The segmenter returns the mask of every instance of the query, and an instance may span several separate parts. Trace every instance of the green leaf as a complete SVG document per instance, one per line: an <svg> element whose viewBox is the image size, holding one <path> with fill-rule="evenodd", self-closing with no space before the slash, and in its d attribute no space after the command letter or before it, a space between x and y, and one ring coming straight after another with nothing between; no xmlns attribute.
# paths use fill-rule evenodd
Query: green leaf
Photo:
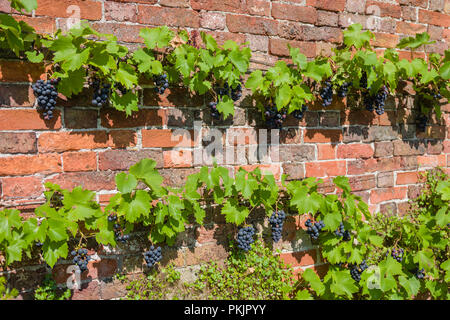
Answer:
<svg viewBox="0 0 450 320"><path fill-rule="evenodd" d="M440 67L439 72L441 77L445 80L449 80L450 78L450 62L446 62Z"/></svg>
<svg viewBox="0 0 450 320"><path fill-rule="evenodd" d="M222 214L225 215L226 221L228 223L233 223L239 226L241 224L244 222L249 213L248 209L245 207L239 206L236 200L235 199L231 199L226 202L221 211Z"/></svg>
<svg viewBox="0 0 450 320"><path fill-rule="evenodd" d="M132 88L134 84L137 84L138 80L138 78L135 71L132 66L126 63L120 61L119 66L116 75L116 80L118 81L128 89Z"/></svg>
<svg viewBox="0 0 450 320"><path fill-rule="evenodd" d="M127 194L125 193L130 193L136 188L137 184L137 180L134 175L130 174L122 173L120 173L116 175L115 180L117 185L117 189L122 193Z"/></svg>
<svg viewBox="0 0 450 320"><path fill-rule="evenodd" d="M241 73L245 73L247 71L249 63L248 55L246 55L244 51L241 51L238 49L230 52L229 57L231 61L235 66Z"/></svg>
<svg viewBox="0 0 450 320"><path fill-rule="evenodd" d="M262 71L260 70L254 70L250 75L245 84L245 87L253 91L256 91L262 86L264 78L263 79Z"/></svg>
<svg viewBox="0 0 450 320"><path fill-rule="evenodd" d="M399 278L399 282L403 288L407 291L409 299L410 298L418 293L418 292L420 288L420 281L414 276L410 277L409 279L404 276L400 276Z"/></svg>
<svg viewBox="0 0 450 320"><path fill-rule="evenodd" d="M233 116L234 114L234 103L232 99L228 96L226 95L220 98L219 97L219 101L217 105L217 110L224 115L224 119L226 119L230 116Z"/></svg>
<svg viewBox="0 0 450 320"><path fill-rule="evenodd" d="M297 48L291 47L288 43L288 46L292 60L300 69L304 69L307 65L307 59L305 55L301 53L299 48Z"/></svg>
<svg viewBox="0 0 450 320"><path fill-rule="evenodd" d="M318 276L312 269L308 268L302 274L302 278L307 281L308 281L312 289L320 296L325 292L325 287Z"/></svg>
<svg viewBox="0 0 450 320"><path fill-rule="evenodd" d="M154 192L159 194L164 193L161 187L161 183L163 182L163 177L159 174L157 170L155 170L156 164L155 160L149 159L144 159L139 162L131 167L129 171L137 178L143 180Z"/></svg>
<svg viewBox="0 0 450 320"><path fill-rule="evenodd" d="M133 111L138 111L138 104L139 100L137 94L136 94L131 91L126 92L125 94L121 96L117 92L113 91L110 97L110 99L112 106L116 109L121 111L125 111L127 116L131 115Z"/></svg>
<svg viewBox="0 0 450 320"><path fill-rule="evenodd" d="M151 199L149 195L146 191L142 190L137 190L134 197L131 201L123 201L119 209L119 210L125 214L127 221L133 223L137 221L142 217L148 217L151 207Z"/></svg>
<svg viewBox="0 0 450 320"><path fill-rule="evenodd" d="M39 53L36 51L29 51L25 52L26 55L28 60L33 63L40 63L43 61L44 57L43 53Z"/></svg>
<svg viewBox="0 0 450 320"><path fill-rule="evenodd" d="M47 222L48 222L48 226L47 235L49 239L55 242L56 242L69 239L66 229L65 225L63 221L58 219L48 219Z"/></svg>
<svg viewBox="0 0 450 320"><path fill-rule="evenodd" d="M295 296L296 300L313 300L313 298L307 290L303 289L303 290L298 291Z"/></svg>
<svg viewBox="0 0 450 320"><path fill-rule="evenodd" d="M358 287L354 284L354 280L352 279L348 270L346 271L331 271L332 283L330 286L331 291L338 295L344 295L351 299L354 293L358 291Z"/></svg>
<svg viewBox="0 0 450 320"><path fill-rule="evenodd" d="M68 254L68 245L66 241L56 242L52 242L46 241L43 246L42 248L43 252L43 257L44 259L51 268L53 268L59 258L61 257L65 258Z"/></svg>
<svg viewBox="0 0 450 320"><path fill-rule="evenodd" d="M403 49L404 48L408 47L412 49L416 49L421 46L424 45L435 43L435 41L429 41L430 37L430 35L426 32L418 34L416 34L415 37L408 37L404 38L398 43L397 48Z"/></svg>
<svg viewBox="0 0 450 320"><path fill-rule="evenodd" d="M155 49L156 47L161 48L167 47L174 36L173 32L166 26L155 28L150 29L146 28L140 30L139 36L143 38L146 45L149 49Z"/></svg>
<svg viewBox="0 0 450 320"><path fill-rule="evenodd" d="M370 40L374 38L374 34L369 31L362 32L362 25L360 24L353 24L349 26L347 30L343 31L344 39L344 44L348 47L354 46L355 48L359 49L369 44Z"/></svg>

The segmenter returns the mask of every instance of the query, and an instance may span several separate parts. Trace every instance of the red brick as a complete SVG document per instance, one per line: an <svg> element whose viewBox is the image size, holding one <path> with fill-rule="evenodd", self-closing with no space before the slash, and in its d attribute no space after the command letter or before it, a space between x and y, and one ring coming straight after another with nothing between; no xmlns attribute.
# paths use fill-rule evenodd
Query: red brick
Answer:
<svg viewBox="0 0 450 320"><path fill-rule="evenodd" d="M81 19L96 20L100 20L102 17L102 7L101 3L95 1L89 0L66 0L66 1L57 3L53 0L38 0L38 4L35 12L37 16L47 16L65 18L70 18L73 12L69 11L68 7L72 5L79 7L80 17Z"/></svg>
<svg viewBox="0 0 450 320"><path fill-rule="evenodd" d="M314 6L314 7L330 11L343 12L346 4L346 0L307 0L306 3L309 6Z"/></svg>
<svg viewBox="0 0 450 320"><path fill-rule="evenodd" d="M413 59L420 58L425 59L425 53L423 52L414 52L408 51L398 50L399 58L400 60L405 59L409 61L412 61Z"/></svg>
<svg viewBox="0 0 450 320"><path fill-rule="evenodd" d="M258 144L258 131L252 128L231 128L227 130L227 140L229 145L237 146L238 145L251 145Z"/></svg>
<svg viewBox="0 0 450 320"><path fill-rule="evenodd" d="M137 145L136 144L136 134L134 131L123 130L119 131L110 131L112 132L100 131L71 132L45 133L41 134L38 140L38 147L41 152L59 152L77 150L86 149L109 148L107 147L116 148L123 148Z"/></svg>
<svg viewBox="0 0 450 320"><path fill-rule="evenodd" d="M283 173L289 176L287 178L286 180L296 180L303 179L305 176L305 172L303 164L289 164L284 163L282 167L283 167Z"/></svg>
<svg viewBox="0 0 450 320"><path fill-rule="evenodd" d="M291 45L291 47L299 48L301 53L308 57L314 57L316 53L316 45L314 42L292 41L271 38L269 41L269 50L271 54L278 56L289 56L289 50L287 44Z"/></svg>
<svg viewBox="0 0 450 320"><path fill-rule="evenodd" d="M97 170L97 156L95 152L71 152L63 154L63 164L65 172L82 171L93 171Z"/></svg>
<svg viewBox="0 0 450 320"><path fill-rule="evenodd" d="M125 114L121 111L116 110L112 108L103 108L100 114L101 122L102 126L108 128L128 128L146 126L161 126L167 123L167 115L166 110L158 109L141 109L137 112L133 112L130 116L125 116Z"/></svg>
<svg viewBox="0 0 450 320"><path fill-rule="evenodd" d="M163 159L161 150L107 150L107 151L99 153L99 170L127 170L133 165L143 159L149 158L155 160L157 164L156 167L159 168L163 167Z"/></svg>
<svg viewBox="0 0 450 320"><path fill-rule="evenodd" d="M278 22L274 20L263 18L257 17L253 17L241 15L227 15L226 20L227 26L230 32L240 32L245 33L265 35L272 36L277 35L278 31Z"/></svg>
<svg viewBox="0 0 450 320"><path fill-rule="evenodd" d="M419 180L419 176L418 172L399 172L397 173L397 177L396 184L399 185L412 184L416 184Z"/></svg>
<svg viewBox="0 0 450 320"><path fill-rule="evenodd" d="M199 107L203 105L203 96L198 95L192 96L187 88L168 88L163 95L156 94L154 89L144 89L143 94L143 102L144 106L176 107Z"/></svg>
<svg viewBox="0 0 450 320"><path fill-rule="evenodd" d="M0 64L0 81L7 82L34 82L42 78L45 80L45 76L46 68L41 64L35 64L30 62L22 61L7 60L3 60ZM17 72L18 69L21 72Z"/></svg>
<svg viewBox="0 0 450 320"><path fill-rule="evenodd" d="M444 167L446 166L446 159L444 154L440 155L434 155L418 156L417 159L418 165L422 167L435 167L439 166Z"/></svg>
<svg viewBox="0 0 450 320"><path fill-rule="evenodd" d="M0 87L0 107L33 107L35 100L34 96L33 91L29 85L13 84L2 84Z"/></svg>
<svg viewBox="0 0 450 320"><path fill-rule="evenodd" d="M444 27L449 28L450 26L450 15L443 13L431 11L420 9L419 12L419 22L427 24L430 24Z"/></svg>
<svg viewBox="0 0 450 320"><path fill-rule="evenodd" d="M380 10L380 15L383 16L389 16L391 17L400 19L401 17L401 8L399 5L386 3L376 1L367 1L366 4L366 12L368 7L376 5Z"/></svg>
<svg viewBox="0 0 450 320"><path fill-rule="evenodd" d="M26 198L32 198L39 197L43 195L43 185L41 179L36 177L15 177L13 178L5 178L1 179L1 183L3 192L3 199L7 200L11 199Z"/></svg>
<svg viewBox="0 0 450 320"><path fill-rule="evenodd" d="M274 176L275 180L279 180L281 175L281 169L279 165L275 164L260 164L256 165L246 165L238 166L234 167L236 173L241 168L249 172L253 171L257 168L259 168L263 175L270 175L270 174Z"/></svg>
<svg viewBox="0 0 450 320"><path fill-rule="evenodd" d="M221 30L225 29L226 25L226 18L224 14L223 13L207 12L202 12L201 14L201 18L200 23L202 28L205 28L215 30Z"/></svg>
<svg viewBox="0 0 450 320"><path fill-rule="evenodd" d="M399 4L406 5L418 6L424 8L426 8L428 4L428 0L398 0Z"/></svg>
<svg viewBox="0 0 450 320"><path fill-rule="evenodd" d="M98 110L82 109L65 108L64 115L64 123L66 128L73 129L86 129L97 128Z"/></svg>
<svg viewBox="0 0 450 320"><path fill-rule="evenodd" d="M113 276L117 273L118 263L116 259L102 259L99 261L95 261L93 265L97 270L98 278L100 279L105 278L109 278Z"/></svg>
<svg viewBox="0 0 450 320"><path fill-rule="evenodd" d="M186 134L177 133L176 130L166 129L152 129L148 130L142 130L142 145L144 148L157 147L190 147L194 146L194 132L192 131L186 132Z"/></svg>
<svg viewBox="0 0 450 320"><path fill-rule="evenodd" d="M371 204L375 204L386 201L390 200L399 199L403 199L406 197L407 193L407 187L396 187L392 188L380 189L372 190L371 193L370 200Z"/></svg>
<svg viewBox="0 0 450 320"><path fill-rule="evenodd" d="M316 23L318 15L316 9L311 7L306 7L291 5L285 3L274 2L272 5L272 17L276 19L289 20L314 24Z"/></svg>
<svg viewBox="0 0 450 320"><path fill-rule="evenodd" d="M18 21L23 21L35 29L37 33L43 33L52 34L56 32L57 31L55 18L45 17L29 17L21 15L13 15L14 19Z"/></svg>
<svg viewBox="0 0 450 320"><path fill-rule="evenodd" d="M28 132L26 133L1 132L0 132L0 154L6 154L11 153L9 154L22 153L37 153L36 137L35 133Z"/></svg>
<svg viewBox="0 0 450 320"><path fill-rule="evenodd" d="M179 8L172 8L158 7L139 5L138 8L138 22L142 24L156 25L157 26L162 25L166 25L172 27L192 27L196 28L200 27L200 17L198 12L189 9Z"/></svg>
<svg viewBox="0 0 450 320"><path fill-rule="evenodd" d="M306 177L316 177L337 176L346 175L346 161L325 161L323 162L306 162L305 165L306 173Z"/></svg>
<svg viewBox="0 0 450 320"><path fill-rule="evenodd" d="M36 173L52 173L61 172L61 159L60 155L56 154L45 154L47 155L25 156L18 156L6 157L0 158L0 176L9 176L28 175Z"/></svg>
<svg viewBox="0 0 450 320"><path fill-rule="evenodd" d="M374 153L374 151L370 145L364 144L343 144L338 146L337 153L337 157L340 158L346 159L355 158L369 158L373 157Z"/></svg>
<svg viewBox="0 0 450 320"><path fill-rule="evenodd" d="M126 4L114 2L105 2L105 14L106 20L111 20L123 22L125 21L132 22L137 22L137 9L136 5L132 4Z"/></svg>
<svg viewBox="0 0 450 320"><path fill-rule="evenodd" d="M116 190L115 177L116 173L112 172L103 172L79 172L63 173L50 178L46 179L46 182L50 182L55 183L59 185L65 189L72 189L78 186L91 190L95 191L106 190Z"/></svg>
<svg viewBox="0 0 450 320"><path fill-rule="evenodd" d="M374 33L376 38L371 40L371 44L376 47L391 48L395 48L397 45L399 41L399 36L393 34L381 33Z"/></svg>
<svg viewBox="0 0 450 320"><path fill-rule="evenodd" d="M230 12L239 13L242 11L241 6L241 0L191 0L190 2L193 10L198 10L217 11Z"/></svg>
<svg viewBox="0 0 450 320"><path fill-rule="evenodd" d="M99 282L95 281L90 281L92 282L85 283L81 285L81 290L74 290L73 293L71 300L99 300L100 298L100 289Z"/></svg>
<svg viewBox="0 0 450 320"><path fill-rule="evenodd" d="M107 23L100 22L96 23L92 23L92 27L97 31L101 33L112 34L116 36L118 41L125 42L138 43L142 43L143 39L139 36L140 30L144 28L144 26L136 25L131 25L124 23L117 23L109 22Z"/></svg>
<svg viewBox="0 0 450 320"><path fill-rule="evenodd" d="M365 175L363 176L354 176L349 178L349 182L352 189L352 191L357 191L370 190L374 188L375 188L376 184L375 179L375 175Z"/></svg>
<svg viewBox="0 0 450 320"><path fill-rule="evenodd" d="M44 120L41 115L37 110L33 109L27 109L21 110L15 109L11 110L5 109L7 110L0 110L0 130L40 130L57 129L61 128L60 112L57 109L54 113L54 118L51 120Z"/></svg>
<svg viewBox="0 0 450 320"><path fill-rule="evenodd" d="M318 147L318 160L327 160L336 159L336 150L337 146L334 144L320 144L316 146Z"/></svg>
<svg viewBox="0 0 450 320"><path fill-rule="evenodd" d="M427 26L418 24L410 23L399 21L397 24L397 33L405 34L410 35L414 35L417 33L422 33L427 31Z"/></svg>
<svg viewBox="0 0 450 320"><path fill-rule="evenodd" d="M297 252L291 253L282 253L280 254L280 258L287 264L288 264L292 267L303 266L307 266L316 264L318 262L317 257L317 253L316 249L312 249L312 250Z"/></svg>
<svg viewBox="0 0 450 320"><path fill-rule="evenodd" d="M398 140L393 142L394 148L394 154L395 156L402 155L417 155L424 154L426 151L426 145L420 141L417 140L415 141Z"/></svg>
<svg viewBox="0 0 450 320"><path fill-rule="evenodd" d="M394 149L393 142L375 142L375 150L374 157L382 157L391 156L393 155Z"/></svg>
<svg viewBox="0 0 450 320"><path fill-rule="evenodd" d="M382 188L393 187L394 185L394 173L392 172L381 172L377 174L377 187Z"/></svg>
<svg viewBox="0 0 450 320"><path fill-rule="evenodd" d="M337 130L313 129L304 129L303 135L305 144L306 143L332 143L342 141L342 132L341 130Z"/></svg>
<svg viewBox="0 0 450 320"><path fill-rule="evenodd" d="M176 7L189 7L189 0L160 0L159 3L161 6Z"/></svg>
<svg viewBox="0 0 450 320"><path fill-rule="evenodd" d="M164 167L169 168L192 167L193 165L193 156L192 151L188 150L169 150L163 152L164 163Z"/></svg>

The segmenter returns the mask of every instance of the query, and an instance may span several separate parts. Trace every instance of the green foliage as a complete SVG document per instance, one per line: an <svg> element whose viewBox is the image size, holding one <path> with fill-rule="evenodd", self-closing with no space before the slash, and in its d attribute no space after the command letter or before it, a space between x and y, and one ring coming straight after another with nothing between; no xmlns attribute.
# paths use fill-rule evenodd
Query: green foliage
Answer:
<svg viewBox="0 0 450 320"><path fill-rule="evenodd" d="M64 291L58 288L56 283L53 279L51 274L47 274L41 286L36 289L34 293L34 300L69 300L71 296L71 290L67 289Z"/></svg>
<svg viewBox="0 0 450 320"><path fill-rule="evenodd" d="M352 230L353 236L351 241L345 242L332 232L321 235L320 242L323 256L330 265L327 275L321 280L314 274L308 270L304 272L301 283L297 286L297 290L306 290L316 298L325 299L386 299L390 300L409 299L429 294L434 299L448 299L449 269L449 201L449 177L441 170L437 169L426 173L424 178L425 188L419 197L412 202L413 211L403 216L389 216L378 214L367 219L368 223L364 223L360 216L348 216L348 208L343 213L345 229ZM361 281L357 282L351 278L349 270L350 264L359 264L364 259L369 262L370 267L361 274ZM391 255L392 249L404 249L402 261L398 262ZM417 269L423 268L426 275L424 279L419 279L415 276ZM307 298L306 291L301 294ZM334 226L328 231L333 231Z"/></svg>
<svg viewBox="0 0 450 320"><path fill-rule="evenodd" d="M204 298L222 300L274 300L287 299L294 283L292 269L285 265L278 255L274 255L271 249L264 246L261 240L257 240L252 246L252 250L245 254L238 249L234 249L221 268L215 261L202 266L196 281L185 285L196 290Z"/></svg>
<svg viewBox="0 0 450 320"><path fill-rule="evenodd" d="M14 289L10 290L10 289L6 287L6 280L4 277L0 277L0 300L10 300L14 299L18 296L18 292L17 289Z"/></svg>
<svg viewBox="0 0 450 320"><path fill-rule="evenodd" d="M178 288L180 277L180 273L176 270L172 264L171 264L165 268L162 268L159 272L154 269L148 275L140 275L138 278L131 281L127 284L127 295L121 300L164 300L171 299L176 300L180 298L179 294L181 293L179 286ZM123 282L127 281L125 277L117 277Z"/></svg>

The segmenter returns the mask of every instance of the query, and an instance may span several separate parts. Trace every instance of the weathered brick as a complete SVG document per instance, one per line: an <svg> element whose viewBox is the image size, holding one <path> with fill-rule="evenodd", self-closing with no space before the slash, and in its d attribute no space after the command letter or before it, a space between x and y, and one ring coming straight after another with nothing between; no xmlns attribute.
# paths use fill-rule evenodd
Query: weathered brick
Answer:
<svg viewBox="0 0 450 320"><path fill-rule="evenodd" d="M298 162L315 160L315 150L314 146L310 145L285 145L279 147L280 157L280 162Z"/></svg>
<svg viewBox="0 0 450 320"><path fill-rule="evenodd" d="M72 300L99 300L100 298L100 289L99 282L97 281L90 281L92 282L85 283L81 285L81 290L75 290L73 291Z"/></svg>
<svg viewBox="0 0 450 320"><path fill-rule="evenodd" d="M97 156L95 152L68 152L63 154L63 164L65 172L88 171L95 171L97 168Z"/></svg>
<svg viewBox="0 0 450 320"><path fill-rule="evenodd" d="M72 172L70 173L63 173L50 178L46 179L46 182L50 182L55 183L59 185L65 189L72 189L78 186L94 191L107 190L116 190L115 177L116 173L112 172Z"/></svg>
<svg viewBox="0 0 450 320"><path fill-rule="evenodd" d="M228 254L224 247L222 245L209 244L199 247L195 247L193 251L189 250L186 251L185 261L187 266L193 265L197 265L197 264L209 262L210 260L217 261L223 260L227 258Z"/></svg>
<svg viewBox="0 0 450 320"><path fill-rule="evenodd" d="M389 203L384 203L380 204L380 212L386 215L390 215L390 216L398 214L397 213L397 206L395 202L387 202Z"/></svg>
<svg viewBox="0 0 450 320"><path fill-rule="evenodd" d="M86 149L109 148L123 148L136 145L136 133L133 131L121 130L119 131L110 131L112 132L100 131L72 132L44 133L39 136L38 143L39 152L59 152Z"/></svg>
<svg viewBox="0 0 450 320"><path fill-rule="evenodd" d="M400 19L401 15L401 9L400 5L387 3L376 1L366 1L366 12L369 7L373 6L377 6L379 8L381 17L382 16L389 16L391 17Z"/></svg>
<svg viewBox="0 0 450 320"><path fill-rule="evenodd" d="M342 30L340 28L328 27L321 27L303 26L303 39L307 41L324 41L337 43L341 43L343 38Z"/></svg>
<svg viewBox="0 0 450 320"><path fill-rule="evenodd" d="M124 21L133 22L137 22L137 8L135 4L128 4L113 2L105 2L105 14L106 20L110 20L124 22Z"/></svg>
<svg viewBox="0 0 450 320"><path fill-rule="evenodd" d="M61 172L61 159L60 155L56 154L44 154L46 155L22 156L0 157L0 176L11 176L28 175L38 173L52 173Z"/></svg>
<svg viewBox="0 0 450 320"><path fill-rule="evenodd" d="M371 193L370 200L371 204L378 204L378 203L390 200L399 199L404 199L407 195L407 187L391 187L393 188L378 189L372 190Z"/></svg>
<svg viewBox="0 0 450 320"><path fill-rule="evenodd" d="M402 15L402 19L411 21L415 21L414 22L418 20L418 9L415 7L407 6L403 6L401 7Z"/></svg>
<svg viewBox="0 0 450 320"><path fill-rule="evenodd" d="M54 118L50 120L44 120L41 114L37 110L33 109L5 109L0 111L0 130L44 130L61 129L61 123L60 112L56 109L54 113Z"/></svg>
<svg viewBox="0 0 450 320"><path fill-rule="evenodd" d="M358 0L347 0L345 9L347 12L358 13L364 13L365 11L365 6L364 1Z"/></svg>
<svg viewBox="0 0 450 320"><path fill-rule="evenodd" d="M375 175L364 175L362 176L354 176L349 178L349 182L352 189L352 191L357 191L370 190L376 187L375 179Z"/></svg>
<svg viewBox="0 0 450 320"><path fill-rule="evenodd" d="M65 108L64 115L64 123L66 128L73 129L84 129L97 128L97 124L98 112L97 110Z"/></svg>
<svg viewBox="0 0 450 320"><path fill-rule="evenodd" d="M397 175L396 183L397 185L414 184L418 182L419 180L419 173L417 172L398 172Z"/></svg>
<svg viewBox="0 0 450 320"><path fill-rule="evenodd" d="M190 147L194 146L194 132L192 131L181 130L159 129L151 129L149 130L142 130L142 145L144 148L171 147Z"/></svg>
<svg viewBox="0 0 450 320"><path fill-rule="evenodd" d="M319 144L317 145L318 151L318 160L328 160L335 159L336 157L336 153L337 145L335 144Z"/></svg>
<svg viewBox="0 0 450 320"><path fill-rule="evenodd" d="M31 132L22 133L4 132L0 132L0 153L6 154L27 153L37 153L36 134Z"/></svg>
<svg viewBox="0 0 450 320"><path fill-rule="evenodd" d="M44 68L43 64L34 64L30 62L25 61L3 60L0 64L0 82L34 82L42 78L45 80L45 76L44 74L48 68ZM17 72L18 69L21 72Z"/></svg>
<svg viewBox="0 0 450 320"><path fill-rule="evenodd" d="M342 130L338 130L314 129L304 129L303 138L304 136L304 142L307 143L333 143L337 142L342 141Z"/></svg>
<svg viewBox="0 0 450 320"><path fill-rule="evenodd" d="M11 178L5 178L1 179L1 182L3 194L3 199L8 200L12 199L27 198L34 198L39 197L43 195L43 187L41 179L36 177L13 177Z"/></svg>
<svg viewBox="0 0 450 320"><path fill-rule="evenodd" d="M298 163L300 164L292 164L286 163L282 165L283 169L283 173L288 175L287 181L288 180L295 180L302 179L305 177L305 173L304 164Z"/></svg>
<svg viewBox="0 0 450 320"><path fill-rule="evenodd" d="M38 16L45 16L65 18L70 18L74 11L68 10L69 6L73 5L79 7L80 19L96 20L100 20L102 17L102 7L101 3L95 1L89 0L69 0L56 4L54 0L38 0L38 4L35 13Z"/></svg>
<svg viewBox="0 0 450 320"><path fill-rule="evenodd" d="M309 42L297 41L291 40L291 41L280 39L271 38L269 41L269 52L274 55L279 56L289 56L288 43L292 47L299 48L301 53L308 57L314 57L316 53L316 48L314 42Z"/></svg>
<svg viewBox="0 0 450 320"><path fill-rule="evenodd" d="M200 17L199 13L195 11L190 9L180 8L170 8L138 5L138 22L142 24L155 25L157 26L162 25L166 25L170 27L191 27L196 28L200 27Z"/></svg>
<svg viewBox="0 0 450 320"><path fill-rule="evenodd" d="M277 2L272 2L272 16L276 19L289 20L308 23L315 24L317 20L318 15L316 9L312 7L304 7Z"/></svg>
<svg viewBox="0 0 450 320"><path fill-rule="evenodd" d="M154 89L147 88L143 90L143 102L144 106L174 107L199 107L203 105L203 97L199 95L192 96L187 88L183 88L168 88L164 94L160 95L156 93Z"/></svg>
<svg viewBox="0 0 450 320"><path fill-rule="evenodd" d="M167 151L163 151L164 165L164 167L169 168L192 167L193 165L193 155L191 150L169 150Z"/></svg>
<svg viewBox="0 0 450 320"><path fill-rule="evenodd" d="M340 12L344 10L346 4L346 0L307 0L306 3L307 5L326 10Z"/></svg>
<svg viewBox="0 0 450 320"><path fill-rule="evenodd" d="M418 156L417 158L417 162L420 167L435 167L437 166L444 167L447 165L445 155L427 155L423 156Z"/></svg>
<svg viewBox="0 0 450 320"><path fill-rule="evenodd" d="M35 104L35 99L33 91L29 85L15 84L2 84L0 87L0 107L31 107Z"/></svg>
<svg viewBox="0 0 450 320"><path fill-rule="evenodd" d="M189 0L160 0L159 3L159 4L163 6L174 7L186 8L189 7Z"/></svg>
<svg viewBox="0 0 450 320"><path fill-rule="evenodd" d="M397 45L399 41L399 36L397 35L385 33L374 33L376 38L371 40L371 44L376 47L391 48L395 48Z"/></svg>
<svg viewBox="0 0 450 320"><path fill-rule="evenodd" d="M223 13L207 12L202 12L200 18L200 24L202 28L210 29L215 30L221 30L225 29L226 25L226 17Z"/></svg>
<svg viewBox="0 0 450 320"><path fill-rule="evenodd" d="M149 158L155 160L157 164L156 165L157 168L161 168L163 164L162 150L107 150L99 153L99 170L127 170L133 165L143 159Z"/></svg>
<svg viewBox="0 0 450 320"><path fill-rule="evenodd" d="M416 140L404 141L406 140L398 140L393 142L394 148L394 156L411 155L417 155L424 154L426 151L426 146L423 142Z"/></svg>
<svg viewBox="0 0 450 320"><path fill-rule="evenodd" d="M123 112L116 110L112 108L103 108L100 113L101 123L103 127L108 128L129 128L145 126L161 126L167 123L167 117L166 110L158 109L141 109L137 112L133 112L129 117L125 117Z"/></svg>
<svg viewBox="0 0 450 320"><path fill-rule="evenodd" d="M318 15L317 20L317 25L322 26L338 26L339 16L337 13L327 11L319 10L317 11Z"/></svg>
<svg viewBox="0 0 450 320"><path fill-rule="evenodd" d="M394 185L394 173L392 172L381 172L377 174L377 187L382 188L393 187Z"/></svg>
<svg viewBox="0 0 450 320"><path fill-rule="evenodd" d="M318 177L335 176L346 175L346 161L324 161L322 162L305 162L306 177Z"/></svg>
<svg viewBox="0 0 450 320"><path fill-rule="evenodd" d="M407 5L418 6L424 8L426 8L428 4L428 0L398 0L399 4L403 5Z"/></svg>
<svg viewBox="0 0 450 320"><path fill-rule="evenodd" d="M230 32L238 32L264 35L273 36L278 33L278 21L257 17L252 17L241 15L227 15L226 20L227 26Z"/></svg>
<svg viewBox="0 0 450 320"><path fill-rule="evenodd" d="M427 24L430 24L444 27L449 28L450 26L450 16L447 14L439 12L431 11L420 9L419 12L419 22Z"/></svg>
<svg viewBox="0 0 450 320"><path fill-rule="evenodd" d="M422 33L427 31L427 26L419 24L410 23L399 21L397 24L397 33L405 34L410 35L414 35L417 33Z"/></svg>
<svg viewBox="0 0 450 320"><path fill-rule="evenodd" d="M317 253L316 249L311 249L313 250L304 251L289 253L282 253L280 254L280 258L287 264L291 265L292 267L303 266L307 266L316 264L318 262L317 257Z"/></svg>
<svg viewBox="0 0 450 320"><path fill-rule="evenodd" d="M374 155L374 151L370 145L364 144L343 144L338 146L337 153L337 157L340 158L346 159L357 158L361 158L365 159L370 158Z"/></svg>
<svg viewBox="0 0 450 320"><path fill-rule="evenodd" d="M377 142L374 144L375 148L374 157L383 157L392 156L394 151L394 149L393 142Z"/></svg>
<svg viewBox="0 0 450 320"><path fill-rule="evenodd" d="M190 2L193 9L196 10L221 11L228 12L237 12L235 13L241 12L241 2L238 0L191 0Z"/></svg>

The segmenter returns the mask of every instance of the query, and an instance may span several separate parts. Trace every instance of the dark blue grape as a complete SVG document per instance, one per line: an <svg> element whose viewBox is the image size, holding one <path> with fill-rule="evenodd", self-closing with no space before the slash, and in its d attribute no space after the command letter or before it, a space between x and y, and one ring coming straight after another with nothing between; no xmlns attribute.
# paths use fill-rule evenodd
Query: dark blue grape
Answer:
<svg viewBox="0 0 450 320"><path fill-rule="evenodd" d="M53 118L54 112L53 112L56 105L56 99L58 92L56 87L60 80L61 79L52 79L48 81L39 80L34 84L32 85L33 93L37 98L38 108L42 113L45 120L49 120Z"/></svg>
<svg viewBox="0 0 450 320"><path fill-rule="evenodd" d="M156 248L153 246L151 246L149 250L150 251L144 252L144 258L148 268L152 267L158 262L162 259L162 251L161 247Z"/></svg>
<svg viewBox="0 0 450 320"><path fill-rule="evenodd" d="M327 106L331 105L333 98L333 92L332 83L329 81L325 81L324 86L320 92L320 96L322 99L322 106L326 107Z"/></svg>
<svg viewBox="0 0 450 320"><path fill-rule="evenodd" d="M238 248L246 252L250 250L251 249L251 245L254 241L253 237L255 232L254 228L251 226L247 226L249 227L244 227L239 229L236 240L238 244Z"/></svg>
<svg viewBox="0 0 450 320"><path fill-rule="evenodd" d="M272 238L274 242L278 242L281 238L282 236L282 232L284 221L286 217L285 211L281 210L277 212L275 211L274 211L269 219L269 223L271 224L272 232Z"/></svg>

